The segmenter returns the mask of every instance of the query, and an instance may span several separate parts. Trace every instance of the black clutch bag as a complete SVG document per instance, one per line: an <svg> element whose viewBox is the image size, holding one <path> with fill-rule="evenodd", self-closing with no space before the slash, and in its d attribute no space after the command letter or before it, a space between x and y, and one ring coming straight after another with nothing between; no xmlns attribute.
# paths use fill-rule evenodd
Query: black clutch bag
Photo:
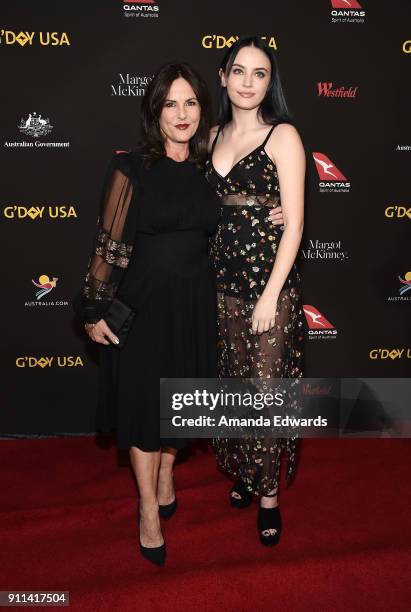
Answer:
<svg viewBox="0 0 411 612"><path fill-rule="evenodd" d="M103 318L112 332L119 338L119 344L113 344L113 346L120 350L124 347L135 316L135 311L126 304L116 297L115 296L110 306L103 316Z"/></svg>

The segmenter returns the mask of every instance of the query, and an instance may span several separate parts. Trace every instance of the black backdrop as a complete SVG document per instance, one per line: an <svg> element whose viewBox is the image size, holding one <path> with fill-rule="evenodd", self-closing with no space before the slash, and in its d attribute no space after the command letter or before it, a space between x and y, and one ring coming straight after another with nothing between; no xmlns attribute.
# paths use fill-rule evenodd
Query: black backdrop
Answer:
<svg viewBox="0 0 411 612"><path fill-rule="evenodd" d="M324 0L278 2L165 0L129 3L118 0L85 0L78 2L20 0L1 9L0 56L3 61L2 76L1 148L2 300L2 349L3 396L0 427L2 434L92 432L97 372L93 350L73 323L71 300L83 279L94 232L102 179L113 151L134 149L139 137L139 111L145 83L161 63L175 58L191 62L204 76L216 101L218 64L232 35L261 34L276 50L287 98L307 151L306 227L301 255L307 311L320 313L329 323L327 335L306 327L306 376L406 377L411 361L411 344L408 330L411 274L410 247L411 202L409 186L411 146L409 125L410 3L363 0L352 9L338 9L347 2ZM320 179L312 153L327 157L345 177L331 183Z"/></svg>

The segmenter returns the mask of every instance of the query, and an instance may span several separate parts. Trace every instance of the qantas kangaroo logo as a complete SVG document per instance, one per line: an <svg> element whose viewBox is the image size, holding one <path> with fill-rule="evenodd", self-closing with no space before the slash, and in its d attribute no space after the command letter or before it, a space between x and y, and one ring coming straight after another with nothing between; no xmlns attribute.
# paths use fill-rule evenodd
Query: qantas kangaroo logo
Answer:
<svg viewBox="0 0 411 612"><path fill-rule="evenodd" d="M320 180L325 181L347 181L347 179L341 172L333 163L327 156L319 152L314 152L313 156L319 176Z"/></svg>
<svg viewBox="0 0 411 612"><path fill-rule="evenodd" d="M357 9L361 9L362 8L360 4L355 0L331 0L332 7L335 8Z"/></svg>
<svg viewBox="0 0 411 612"><path fill-rule="evenodd" d="M333 329L334 327L325 317L322 313L319 312L314 306L308 305L304 305L303 308L308 326L311 329Z"/></svg>

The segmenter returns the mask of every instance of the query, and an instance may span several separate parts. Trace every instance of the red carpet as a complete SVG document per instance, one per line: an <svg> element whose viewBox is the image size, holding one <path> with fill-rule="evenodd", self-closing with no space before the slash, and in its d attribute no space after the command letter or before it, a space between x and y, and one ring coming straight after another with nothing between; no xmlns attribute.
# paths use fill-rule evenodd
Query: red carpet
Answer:
<svg viewBox="0 0 411 612"><path fill-rule="evenodd" d="M38 440L2 441L0 445L2 500L1 590L69 590L71 610L205 611L338 610L409 610L410 530L410 440L304 440L299 471L293 484L287 491L283 486L281 500L284 530L279 547L264 549L258 541L255 526L256 505L241 511L229 507L226 496L231 483L216 469L212 453L198 448L190 458L176 467L176 478L180 509L164 527L168 550L167 566L156 568L140 557L137 546L135 520L136 494L126 455L100 448L92 437Z"/></svg>

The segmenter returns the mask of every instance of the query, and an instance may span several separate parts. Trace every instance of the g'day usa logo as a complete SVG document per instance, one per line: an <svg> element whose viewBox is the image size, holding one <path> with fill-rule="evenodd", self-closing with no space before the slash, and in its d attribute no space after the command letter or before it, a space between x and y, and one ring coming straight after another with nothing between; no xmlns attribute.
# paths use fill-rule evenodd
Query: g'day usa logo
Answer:
<svg viewBox="0 0 411 612"><path fill-rule="evenodd" d="M311 305L304 305L303 308L308 328L308 338L311 340L323 340L336 339L337 335L337 330L332 323L331 324L318 309Z"/></svg>
<svg viewBox="0 0 411 612"><path fill-rule="evenodd" d="M365 23L365 11L357 0L331 0L332 9L331 12L331 23Z"/></svg>
<svg viewBox="0 0 411 612"><path fill-rule="evenodd" d="M351 184L343 174L325 154L318 152L313 152L313 157L320 180L319 187L320 192L349 192Z"/></svg>
<svg viewBox="0 0 411 612"><path fill-rule="evenodd" d="M133 2L129 2L126 0L120 0L123 6L123 13L125 17L138 18L158 18L160 12L159 5L158 1L154 0L137 0Z"/></svg>

